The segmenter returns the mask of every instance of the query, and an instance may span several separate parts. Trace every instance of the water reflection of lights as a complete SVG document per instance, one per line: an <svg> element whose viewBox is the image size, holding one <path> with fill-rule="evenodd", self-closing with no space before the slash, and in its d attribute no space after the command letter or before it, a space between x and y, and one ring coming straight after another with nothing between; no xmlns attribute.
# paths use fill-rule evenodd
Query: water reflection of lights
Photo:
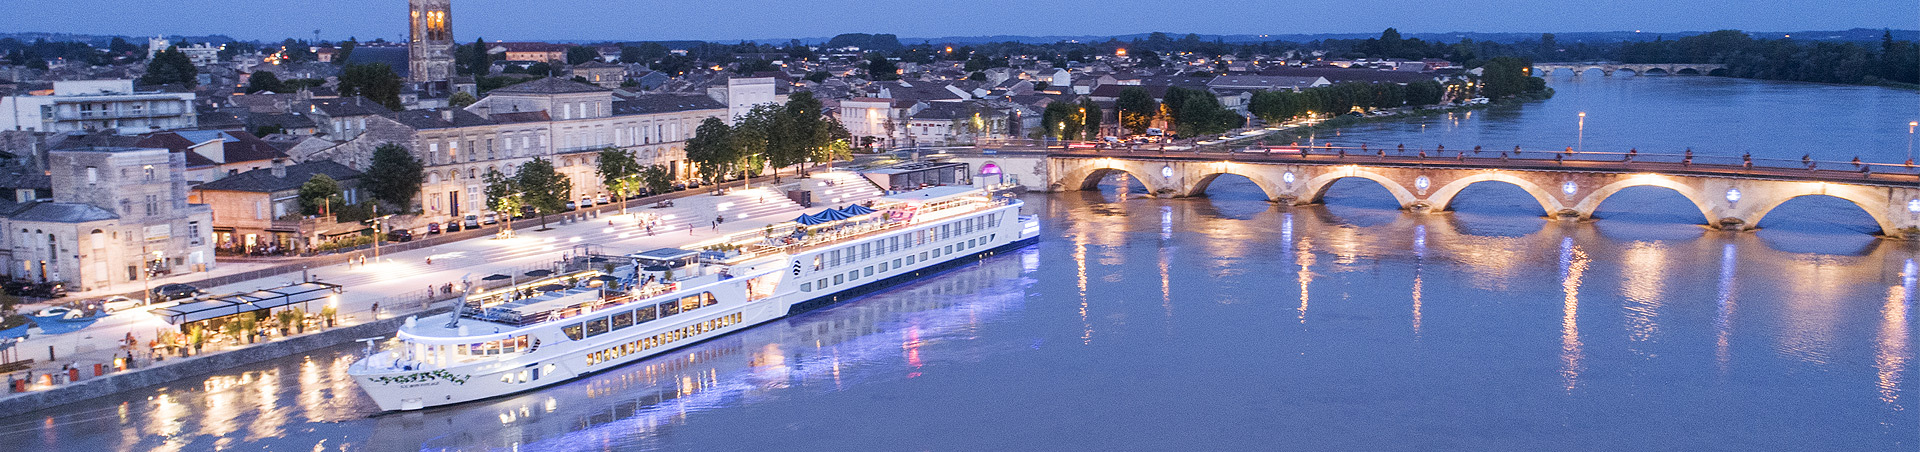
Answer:
<svg viewBox="0 0 1920 452"><path fill-rule="evenodd" d="M1085 237L1083 234L1074 236L1073 258L1076 264L1076 277L1079 300L1078 314L1083 324L1083 345L1090 345L1093 329L1089 319L1088 310L1089 306L1088 301L1087 245Z"/></svg>
<svg viewBox="0 0 1920 452"><path fill-rule="evenodd" d="M1309 287L1312 280L1311 266L1314 262L1314 256L1310 249L1311 245L1310 240L1302 239L1295 245L1295 259L1298 266L1297 277L1299 285L1300 299L1300 305L1298 309L1298 319L1301 324L1305 324L1309 303Z"/></svg>
<svg viewBox="0 0 1920 452"><path fill-rule="evenodd" d="M1412 305L1412 327L1417 339L1421 331L1422 321L1422 305L1423 277L1422 273L1427 250L1426 245L1427 232L1424 225L1415 225L1414 247L1413 248L1415 260L1413 272L1413 281L1411 293Z"/></svg>
<svg viewBox="0 0 1920 452"><path fill-rule="evenodd" d="M1572 391L1577 384L1582 367L1581 362L1584 358L1578 325L1579 291L1584 273L1588 268L1590 260L1584 251L1574 245L1571 236L1562 239L1560 254L1560 273L1564 296L1563 301L1561 347L1562 375L1566 391Z"/></svg>
<svg viewBox="0 0 1920 452"><path fill-rule="evenodd" d="M1876 352L1875 363L1880 400L1897 411L1905 409L1899 402L1901 380L1910 360L1908 324L1910 320L1909 311L1915 297L1916 281L1920 279L1920 271L1914 259L1910 258L1904 262L1900 285L1891 287L1881 310L1882 316L1881 329Z"/></svg>
<svg viewBox="0 0 1920 452"><path fill-rule="evenodd" d="M1716 359L1720 372L1723 376L1728 373L1730 361L1730 345L1731 327L1730 322L1736 303L1734 296L1735 288L1734 284L1737 267L1737 248L1733 243L1723 244L1721 268L1717 296L1718 300L1714 325L1716 332Z"/></svg>
<svg viewBox="0 0 1920 452"><path fill-rule="evenodd" d="M1665 245L1655 242L1635 242L1627 247L1622 264L1624 275L1622 293L1626 299L1625 312L1629 340L1636 342L1649 341L1658 331L1658 317L1663 306L1662 296L1666 279L1664 266L1668 259Z"/></svg>

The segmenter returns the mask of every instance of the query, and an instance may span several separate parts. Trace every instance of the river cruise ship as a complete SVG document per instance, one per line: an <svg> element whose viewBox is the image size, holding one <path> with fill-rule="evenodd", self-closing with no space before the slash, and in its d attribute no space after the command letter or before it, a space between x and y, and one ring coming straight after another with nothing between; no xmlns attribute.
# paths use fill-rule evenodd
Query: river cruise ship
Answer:
<svg viewBox="0 0 1920 452"><path fill-rule="evenodd" d="M1037 218L1019 215L1021 201L966 187L934 187L884 196L869 204L821 211L765 228L680 248L666 248L618 256L595 256L587 269L491 289L472 289L453 312L407 320L383 350L373 351L349 367L348 374L384 410L412 410L472 401L531 390L609 369L761 323L824 306L986 256L1023 247L1039 238Z"/></svg>

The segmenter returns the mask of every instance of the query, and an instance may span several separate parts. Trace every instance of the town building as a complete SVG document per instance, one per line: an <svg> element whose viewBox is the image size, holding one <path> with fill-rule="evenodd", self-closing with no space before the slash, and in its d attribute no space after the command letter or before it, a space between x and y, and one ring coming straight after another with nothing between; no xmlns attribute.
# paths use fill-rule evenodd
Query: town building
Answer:
<svg viewBox="0 0 1920 452"><path fill-rule="evenodd" d="M53 93L49 95L21 95L0 97L0 129L56 132L111 130L119 133L134 134L162 130L190 128L196 127L195 94L190 92L135 91L132 80L57 81L53 83Z"/></svg>
<svg viewBox="0 0 1920 452"><path fill-rule="evenodd" d="M516 61L545 62L553 63L565 61L567 51L569 46L562 44L555 44L539 42L495 42L488 49L489 55L500 55L495 60Z"/></svg>
<svg viewBox="0 0 1920 452"><path fill-rule="evenodd" d="M620 87L626 79L627 70L624 66L602 62L596 60L573 66L570 70L570 74L575 77L580 77L595 85L605 88L614 89Z"/></svg>
<svg viewBox="0 0 1920 452"><path fill-rule="evenodd" d="M642 165L663 165L674 178L690 177L691 166L685 162L684 143L703 119L727 115L728 106L707 96L692 94L642 94L623 98L606 88L555 77L536 80L497 89L465 109L412 110L386 113L368 118L366 127L354 138L305 158L333 160L363 172L370 165L373 149L390 142L410 150L426 168L422 190L416 206L425 221L449 221L485 209L484 175L492 171L513 175L519 166L536 157L548 159L573 182L574 192L569 199L593 198L608 194L595 171L599 151L610 148L631 151Z"/></svg>
<svg viewBox="0 0 1920 452"><path fill-rule="evenodd" d="M147 278L185 272L203 272L214 266L210 236L212 214L207 205L189 204L184 171L186 156L160 148L113 147L88 147L49 150L51 199L22 202L0 200L0 249L8 277L39 282L65 282L72 288L83 290L117 286L135 289Z"/></svg>
<svg viewBox="0 0 1920 452"><path fill-rule="evenodd" d="M222 253L247 254L297 252L317 246L333 236L356 232L365 228L356 222L343 225L321 215L303 215L299 194L301 186L317 175L326 175L341 184L341 204L350 205L360 202L359 180L361 172L332 161L322 160L288 165L285 159L275 159L269 167L247 171L194 187L190 201L210 206L213 213L211 226L216 250Z"/></svg>

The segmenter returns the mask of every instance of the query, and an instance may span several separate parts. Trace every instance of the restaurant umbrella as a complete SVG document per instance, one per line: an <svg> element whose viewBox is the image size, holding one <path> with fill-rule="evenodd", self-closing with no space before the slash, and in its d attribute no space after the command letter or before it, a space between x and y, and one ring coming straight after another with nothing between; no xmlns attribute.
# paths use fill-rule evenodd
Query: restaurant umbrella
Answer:
<svg viewBox="0 0 1920 452"><path fill-rule="evenodd" d="M482 278L483 281L494 281L510 279L511 276L503 274L494 274Z"/></svg>
<svg viewBox="0 0 1920 452"><path fill-rule="evenodd" d="M869 214L877 212L876 210L858 204L854 204L840 210L844 213L853 216Z"/></svg>
<svg viewBox="0 0 1920 452"><path fill-rule="evenodd" d="M591 277L592 280L597 280L607 282L619 281L619 278L611 275L603 275L605 274Z"/></svg>
<svg viewBox="0 0 1920 452"><path fill-rule="evenodd" d="M548 276L553 274L552 270L541 269L525 272L524 274L525 276L538 278Z"/></svg>
<svg viewBox="0 0 1920 452"><path fill-rule="evenodd" d="M802 214L792 221L808 226L817 225L827 221L811 215Z"/></svg>
<svg viewBox="0 0 1920 452"><path fill-rule="evenodd" d="M834 221L845 220L852 217L839 210L830 208L819 213L813 215L817 218L829 221Z"/></svg>
<svg viewBox="0 0 1920 452"><path fill-rule="evenodd" d="M555 291L563 290L567 288L567 285L557 284L547 284L535 288L536 291L548 292Z"/></svg>

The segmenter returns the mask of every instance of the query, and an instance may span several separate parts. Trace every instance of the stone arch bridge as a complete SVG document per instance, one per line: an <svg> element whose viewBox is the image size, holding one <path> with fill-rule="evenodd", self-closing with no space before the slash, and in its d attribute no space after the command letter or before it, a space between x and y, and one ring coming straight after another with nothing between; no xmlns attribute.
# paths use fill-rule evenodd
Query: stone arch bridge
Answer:
<svg viewBox="0 0 1920 452"><path fill-rule="evenodd" d="M1711 226L1729 230L1749 230L1783 202L1803 196L1826 195L1852 202L1871 216L1885 236L1920 238L1920 176L1891 172L1759 168L1737 164L1694 164L1690 157L1685 163L1553 160L1535 159L1524 161L1481 157L1439 158L1383 157L1285 154L1094 155L1053 154L1045 158L1049 191L1093 190L1108 174L1125 173L1157 195L1170 197L1203 196L1208 186L1223 174L1243 175L1261 188L1270 201L1303 204L1318 203L1334 181L1349 178L1367 179L1386 188L1404 210L1447 210L1467 186L1485 182L1507 183L1523 189L1539 203L1544 215L1590 219L1603 201L1625 188L1644 186L1664 187L1679 193L1692 203Z"/></svg>
<svg viewBox="0 0 1920 452"><path fill-rule="evenodd" d="M1579 76L1590 70L1600 70L1604 76L1611 76L1614 72L1623 70L1639 75L1654 73L1670 75L1711 75L1715 71L1724 71L1726 64L1684 63L1656 64L1634 64L1610 62L1585 62L1583 63L1536 63L1532 66L1534 75L1549 75L1558 70L1570 70L1574 76Z"/></svg>

